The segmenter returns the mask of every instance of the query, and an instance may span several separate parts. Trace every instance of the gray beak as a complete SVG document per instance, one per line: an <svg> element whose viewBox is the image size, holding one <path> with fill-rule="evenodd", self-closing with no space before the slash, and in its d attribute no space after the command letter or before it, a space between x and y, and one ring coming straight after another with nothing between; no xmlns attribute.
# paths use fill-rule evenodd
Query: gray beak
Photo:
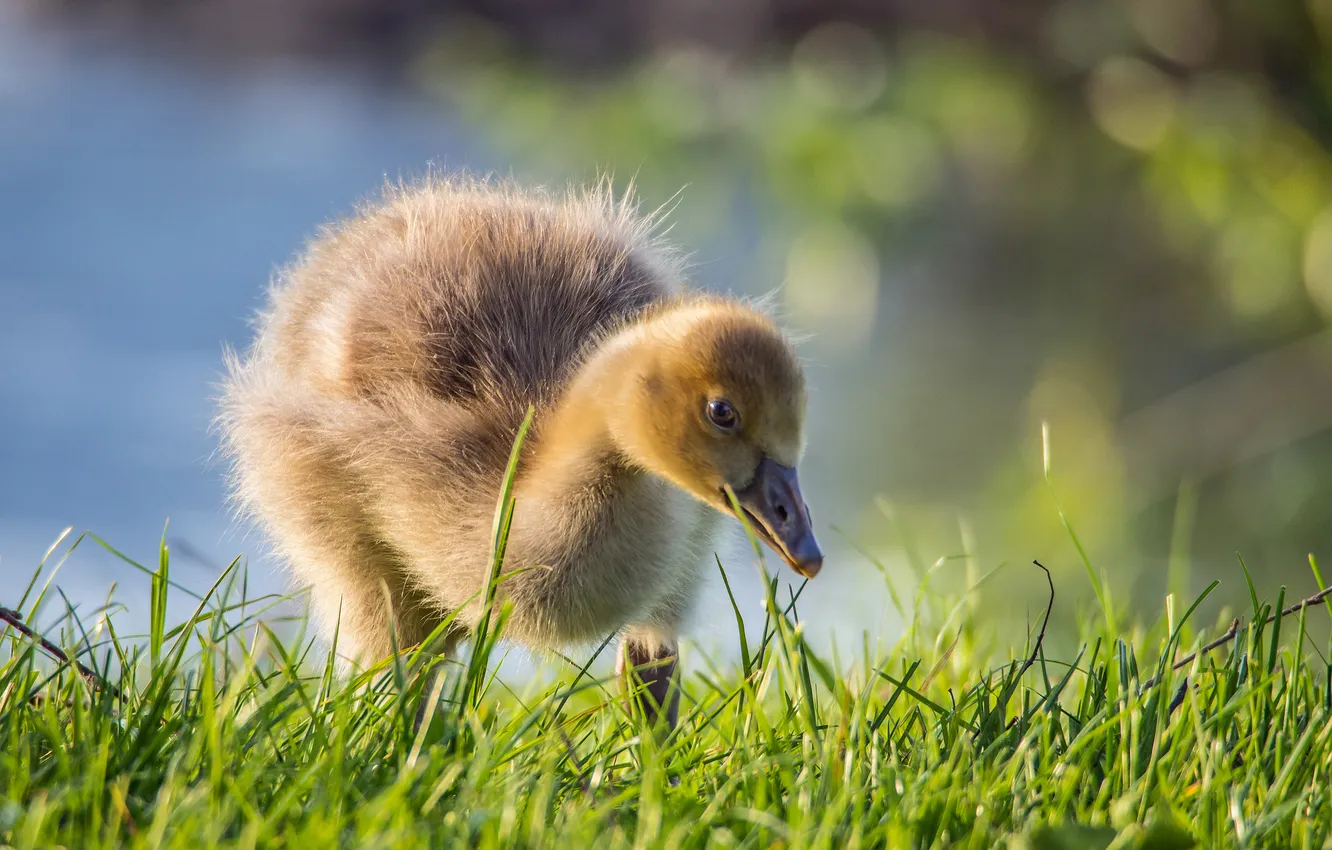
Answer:
<svg viewBox="0 0 1332 850"><path fill-rule="evenodd" d="M809 512L801 493L796 469L779 464L766 457L759 464L753 481L743 489L734 493L756 535L783 558L792 569L806 578L813 578L822 568L823 555L813 533Z"/></svg>

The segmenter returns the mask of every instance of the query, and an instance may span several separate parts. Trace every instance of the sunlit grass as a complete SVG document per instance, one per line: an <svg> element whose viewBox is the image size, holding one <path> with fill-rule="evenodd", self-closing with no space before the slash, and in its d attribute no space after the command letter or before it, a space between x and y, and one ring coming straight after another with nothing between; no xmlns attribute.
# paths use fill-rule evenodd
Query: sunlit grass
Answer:
<svg viewBox="0 0 1332 850"><path fill-rule="evenodd" d="M341 677L327 652L300 635L283 639L270 627L273 599L247 600L243 571L232 564L184 623L167 622L170 561L165 544L151 576L150 633L140 640L116 634L115 616L53 620L53 593L35 581L15 604L88 670L82 674L9 627L0 666L0 845L28 847L566 847L1157 847L1218 846L1325 847L1332 833L1332 708L1327 663L1305 630L1313 606L1264 622L1286 603L1255 604L1231 639L1175 671L1174 664L1227 629L1193 629L1193 607L1116 636L1104 616L1087 616L1072 658L1049 659L1034 635L1013 657L990 657L933 610L957 611L956 599L928 606L892 651L849 659L820 659L807 644L797 618L798 596L768 585L766 623L746 625L734 606L741 661L727 670L690 657L680 727L664 741L644 731L618 686L581 659L516 692L493 674L503 607L445 676L432 679L413 649L355 677ZM422 725L415 721L426 688L441 697ZM497 523L496 558L503 556L503 522Z"/></svg>

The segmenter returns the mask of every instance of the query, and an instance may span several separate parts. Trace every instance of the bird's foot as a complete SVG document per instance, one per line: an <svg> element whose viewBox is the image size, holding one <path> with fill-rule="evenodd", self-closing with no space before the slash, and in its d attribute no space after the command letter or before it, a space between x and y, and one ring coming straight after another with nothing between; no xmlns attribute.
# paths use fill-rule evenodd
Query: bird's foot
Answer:
<svg viewBox="0 0 1332 850"><path fill-rule="evenodd" d="M677 725L680 696L676 675L678 648L673 644L648 641L626 635L620 642L617 653L616 671L634 697L641 713L651 726L669 732Z"/></svg>

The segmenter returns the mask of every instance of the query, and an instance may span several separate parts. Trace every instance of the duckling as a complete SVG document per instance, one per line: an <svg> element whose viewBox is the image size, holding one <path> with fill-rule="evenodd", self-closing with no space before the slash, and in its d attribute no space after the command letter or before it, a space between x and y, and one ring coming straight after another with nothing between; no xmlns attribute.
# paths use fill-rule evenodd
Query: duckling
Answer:
<svg viewBox="0 0 1332 850"><path fill-rule="evenodd" d="M321 231L298 261L278 276L249 352L229 355L220 418L238 504L258 521L297 580L312 587L312 613L325 635L337 628L339 650L353 663L373 663L400 647L419 644L452 614L454 624L438 651L448 654L480 615L496 499L517 432L530 408L534 414L514 480L515 504L499 593L513 603L504 637L536 649L567 648L618 634L617 671L634 674L647 716L676 724L679 696L674 681L679 634L700 587L722 517L733 514L728 488L757 536L802 576L814 577L824 560L798 483L797 464L803 450L806 395L803 371L791 344L769 316L739 300L688 292L677 253L654 235L657 222L605 188L558 193L478 180L436 177L390 188L379 202Z"/></svg>

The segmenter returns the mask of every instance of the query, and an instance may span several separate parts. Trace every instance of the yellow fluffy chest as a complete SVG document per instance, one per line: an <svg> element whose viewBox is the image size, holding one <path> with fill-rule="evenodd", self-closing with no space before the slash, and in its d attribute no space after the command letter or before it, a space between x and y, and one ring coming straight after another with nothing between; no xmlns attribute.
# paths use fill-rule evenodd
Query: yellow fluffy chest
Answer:
<svg viewBox="0 0 1332 850"><path fill-rule="evenodd" d="M642 606L635 614L635 620L649 619L663 608L676 602L681 595L692 596L700 582L705 563L712 555L718 516L714 510L673 486L655 478L653 484L661 493L658 503L662 517L642 539L649 544L644 550L643 588Z"/></svg>
<svg viewBox="0 0 1332 850"><path fill-rule="evenodd" d="M627 626L652 625L669 631L682 625L712 552L719 514L656 476L644 475L574 528L547 527L549 549L540 560L550 568L530 571L531 580L514 589L514 625L524 642L541 645L564 646L597 641ZM553 512L533 510L521 519L522 523L549 523Z"/></svg>

